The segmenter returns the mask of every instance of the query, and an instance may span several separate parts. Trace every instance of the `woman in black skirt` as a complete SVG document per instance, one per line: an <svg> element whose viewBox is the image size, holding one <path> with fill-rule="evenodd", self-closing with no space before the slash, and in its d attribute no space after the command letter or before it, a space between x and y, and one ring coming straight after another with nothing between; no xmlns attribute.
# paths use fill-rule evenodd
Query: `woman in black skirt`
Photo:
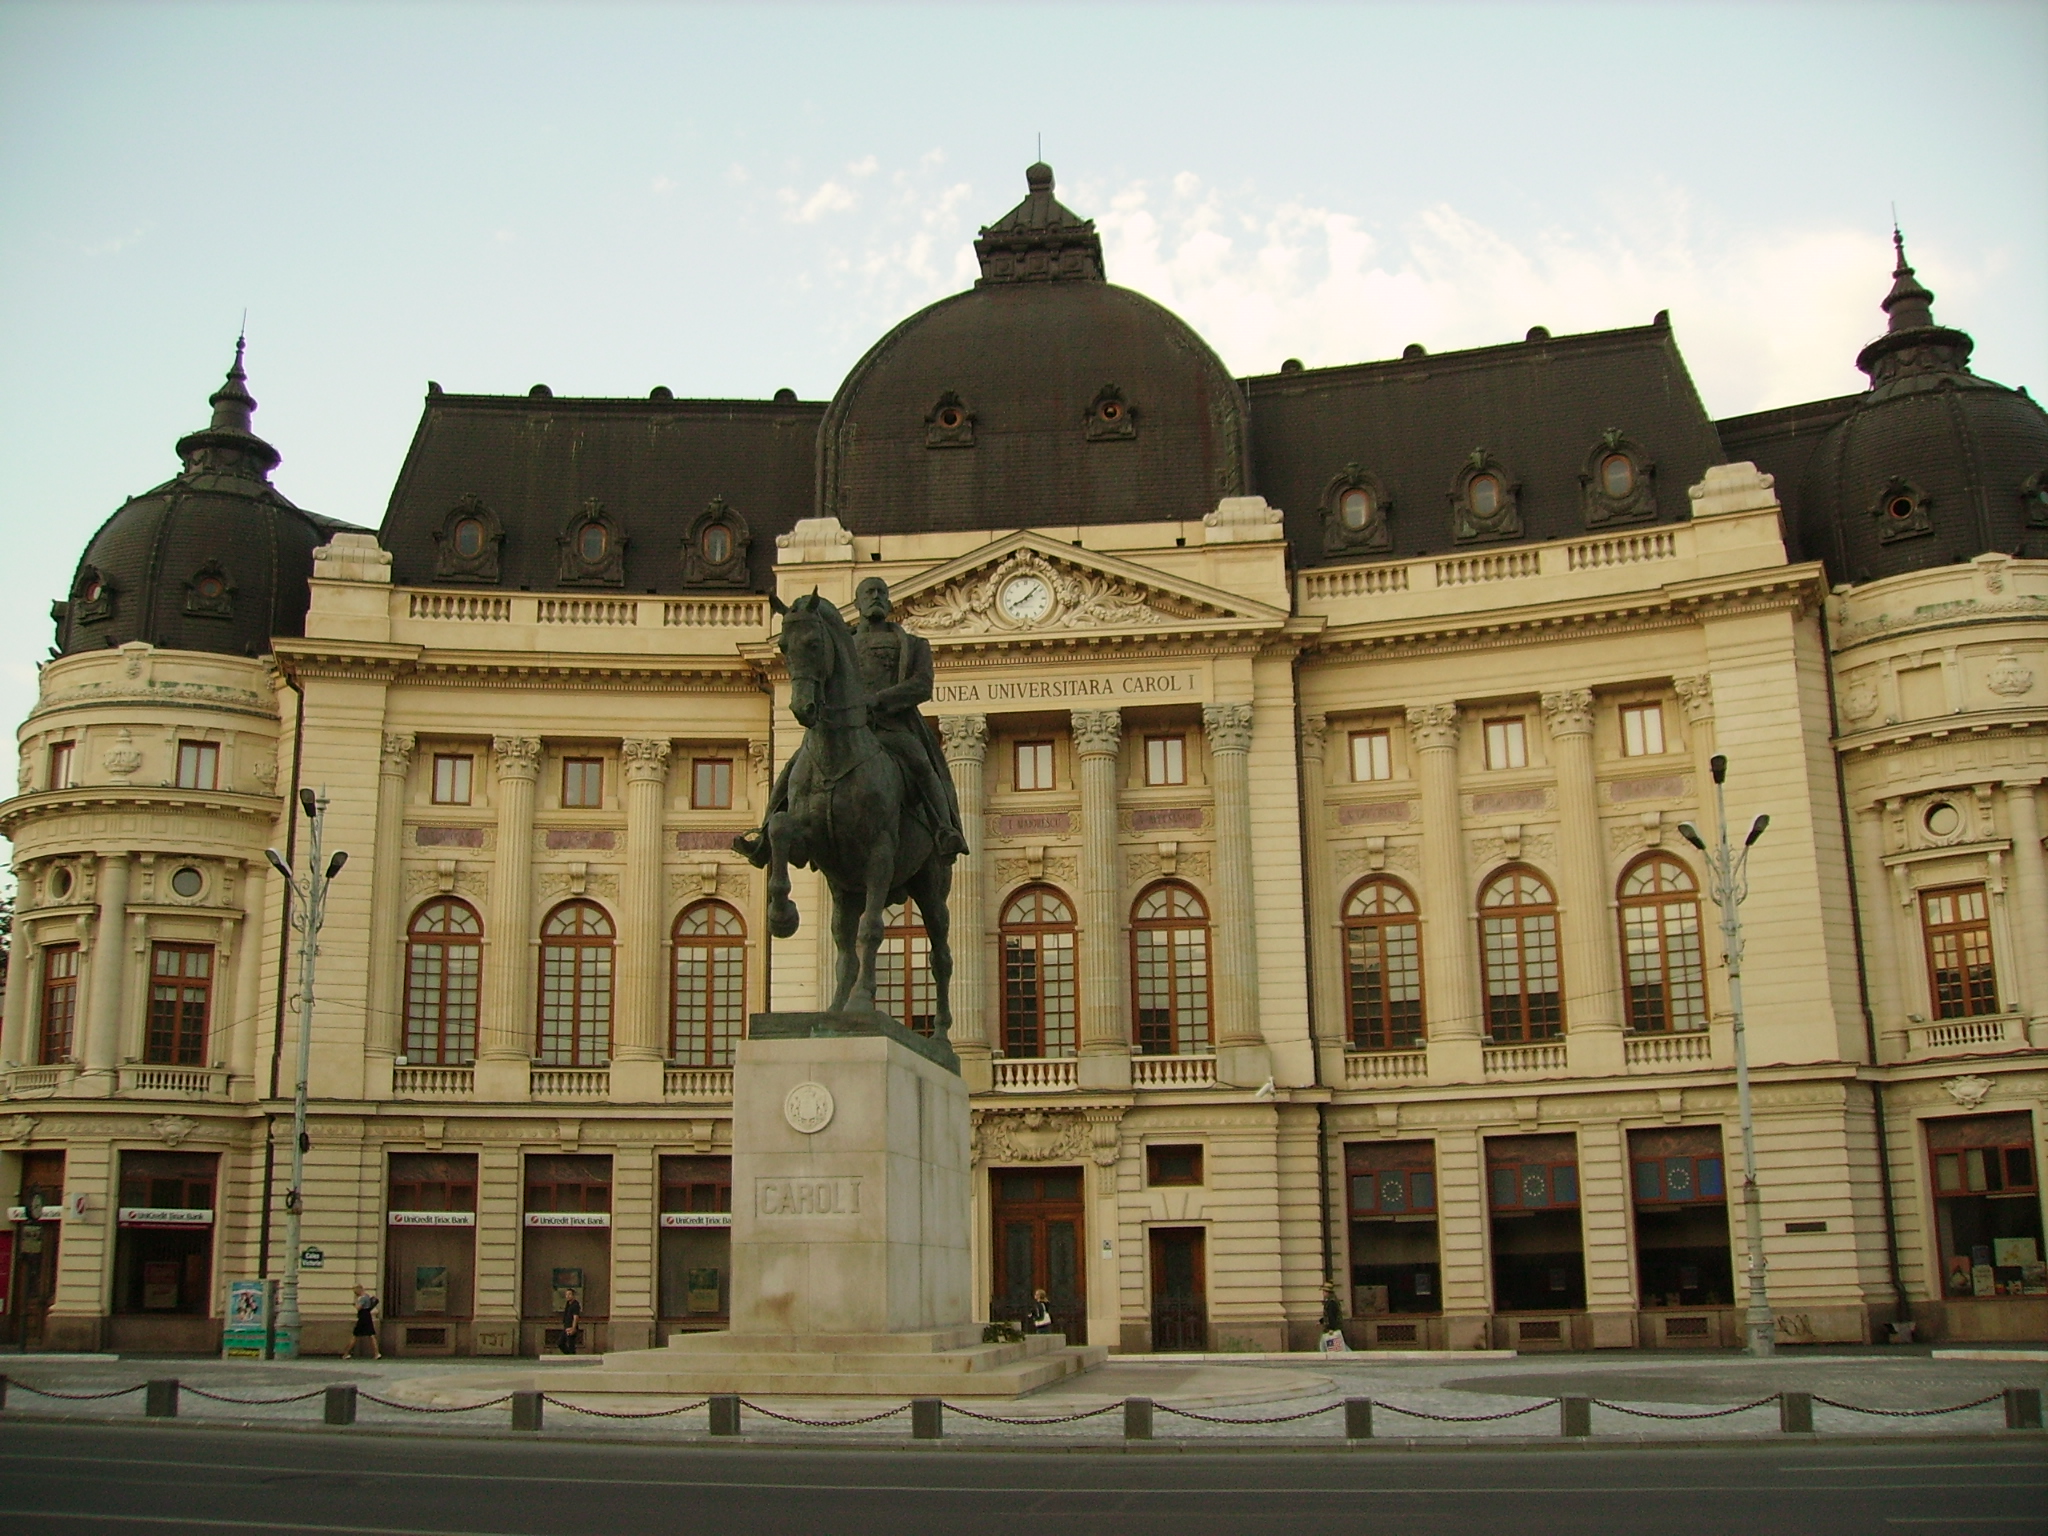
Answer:
<svg viewBox="0 0 2048 1536"><path fill-rule="evenodd" d="M357 1341L367 1339L373 1352L372 1359L382 1359L374 1315L380 1298L358 1283L355 1287L355 1321L350 1344L339 1357L346 1360L353 1356Z"/></svg>

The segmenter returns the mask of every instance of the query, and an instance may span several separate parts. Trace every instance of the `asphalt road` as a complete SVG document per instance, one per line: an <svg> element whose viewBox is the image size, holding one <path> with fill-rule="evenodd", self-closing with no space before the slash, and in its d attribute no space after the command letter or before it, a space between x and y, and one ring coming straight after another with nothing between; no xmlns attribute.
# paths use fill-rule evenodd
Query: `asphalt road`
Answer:
<svg viewBox="0 0 2048 1536"><path fill-rule="evenodd" d="M1491 1533L1592 1536L1616 1533L1865 1536L1872 1532L2048 1533L2048 1449L2036 1438L2022 1444L1957 1440L1856 1447L1774 1443L1674 1449L1374 1450L1303 1454L1033 1454L904 1449L832 1452L650 1447L476 1439L24 1423L0 1426L0 1531L12 1536L197 1536L238 1531L376 1536L643 1536L711 1532L812 1536L934 1536L942 1533L1152 1536Z"/></svg>

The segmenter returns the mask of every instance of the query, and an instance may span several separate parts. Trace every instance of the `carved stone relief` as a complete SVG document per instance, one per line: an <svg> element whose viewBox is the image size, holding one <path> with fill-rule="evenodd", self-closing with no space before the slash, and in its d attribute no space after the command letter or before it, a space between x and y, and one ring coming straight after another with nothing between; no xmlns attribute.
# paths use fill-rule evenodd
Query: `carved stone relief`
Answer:
<svg viewBox="0 0 2048 1536"><path fill-rule="evenodd" d="M1222 611L1094 570L1049 559L1033 550L1021 550L983 574L968 576L910 597L899 609L898 617L908 628L922 635L961 636L1027 630L1152 626L1201 617L1223 617ZM998 600L1010 583L1024 577L1037 578L1051 595L1050 607L1028 622L1009 615Z"/></svg>
<svg viewBox="0 0 2048 1536"><path fill-rule="evenodd" d="M1992 664L1986 678L1986 686L1993 692L2006 697L2018 697L2031 691L2035 673L2018 659L2014 647L2007 646L2002 648L1998 657Z"/></svg>
<svg viewBox="0 0 2048 1536"><path fill-rule="evenodd" d="M1041 1162L1082 1159L1095 1151L1095 1130L1080 1112L1027 1110L1023 1111L974 1111L972 1158L979 1162Z"/></svg>
<svg viewBox="0 0 2048 1536"><path fill-rule="evenodd" d="M175 1148L197 1128L196 1122L184 1116L168 1115L154 1118L150 1122L150 1129L166 1146Z"/></svg>

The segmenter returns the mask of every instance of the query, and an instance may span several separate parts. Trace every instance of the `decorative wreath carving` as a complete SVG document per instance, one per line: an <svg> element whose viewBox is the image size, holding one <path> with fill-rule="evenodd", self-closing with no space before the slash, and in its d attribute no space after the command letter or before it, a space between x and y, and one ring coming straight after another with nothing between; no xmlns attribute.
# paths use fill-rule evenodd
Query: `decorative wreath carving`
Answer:
<svg viewBox="0 0 2048 1536"><path fill-rule="evenodd" d="M962 636L1045 628L1104 628L1150 624L1208 615L1207 609L1123 579L1050 561L1033 550L1018 552L979 577L971 576L910 597L899 607L898 619L918 634ZM1009 617L997 599L1006 585L1022 575L1041 579L1053 596L1049 611L1027 623Z"/></svg>
<svg viewBox="0 0 2048 1536"><path fill-rule="evenodd" d="M476 494L464 494L457 499L433 534L436 546L435 573L436 579L495 583L500 577L500 552L506 536L497 514Z"/></svg>
<svg viewBox="0 0 2048 1536"><path fill-rule="evenodd" d="M623 557L627 540L622 526L601 501L590 499L568 517L557 540L559 556L558 579L568 586L623 586Z"/></svg>
<svg viewBox="0 0 2048 1536"><path fill-rule="evenodd" d="M198 569L185 583L184 613L191 616L231 619L233 615L233 600L235 589L222 565L217 561L209 561Z"/></svg>
<svg viewBox="0 0 2048 1536"><path fill-rule="evenodd" d="M975 415L959 394L950 390L941 394L925 417L927 448L971 448L974 444Z"/></svg>
<svg viewBox="0 0 2048 1536"><path fill-rule="evenodd" d="M1607 428L1588 452L1579 475L1584 501L1585 522L1588 528L1653 521L1657 513L1654 482L1655 466L1641 445L1617 428ZM1610 475L1610 459L1626 461L1620 475ZM1618 487L1611 483L1617 478L1626 482Z"/></svg>
<svg viewBox="0 0 2048 1536"><path fill-rule="evenodd" d="M1138 432L1136 409L1125 399L1119 385L1104 384L1088 407L1084 420L1084 438L1090 442L1113 441L1134 439Z"/></svg>
<svg viewBox="0 0 2048 1536"><path fill-rule="evenodd" d="M1518 538L1524 533L1518 505L1519 483L1511 480L1501 462L1484 447L1475 448L1458 470L1447 494L1452 505L1455 541L1462 543ZM1490 507L1481 481L1489 477L1493 482Z"/></svg>
<svg viewBox="0 0 2048 1536"><path fill-rule="evenodd" d="M1319 509L1323 530L1323 549L1326 556L1383 551L1391 547L1390 515L1393 502L1378 477L1353 461L1347 464L1327 483ZM1362 507L1355 493L1363 493Z"/></svg>
<svg viewBox="0 0 2048 1536"><path fill-rule="evenodd" d="M1934 530L1930 498L1909 482L1895 475L1886 480L1868 511L1876 524L1879 543L1887 543L1932 534Z"/></svg>
<svg viewBox="0 0 2048 1536"><path fill-rule="evenodd" d="M748 580L748 553L752 537L746 520L721 497L716 497L690 522L681 549L684 583L693 586L745 586Z"/></svg>

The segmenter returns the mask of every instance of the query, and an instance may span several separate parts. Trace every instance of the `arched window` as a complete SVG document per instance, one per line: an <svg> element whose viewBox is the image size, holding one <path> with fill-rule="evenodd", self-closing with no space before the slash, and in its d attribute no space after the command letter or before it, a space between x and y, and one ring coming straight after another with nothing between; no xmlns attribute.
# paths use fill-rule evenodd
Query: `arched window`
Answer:
<svg viewBox="0 0 2048 1536"><path fill-rule="evenodd" d="M1695 879L1682 863L1666 855L1651 855L1627 870L1620 885L1620 916L1630 1029L1639 1032L1699 1031L1707 1027L1699 903Z"/></svg>
<svg viewBox="0 0 2048 1536"><path fill-rule="evenodd" d="M612 1008L613 927L609 916L593 902L573 901L553 909L543 922L540 979L538 1058L543 1066L584 1067L604 1065L609 1060Z"/></svg>
<svg viewBox="0 0 2048 1536"><path fill-rule="evenodd" d="M745 1013L745 974L744 925L738 913L721 902L703 901L688 907L676 920L673 937L671 1060L679 1066L726 1067L732 1063L735 1042L742 1036Z"/></svg>
<svg viewBox="0 0 2048 1536"><path fill-rule="evenodd" d="M877 958L876 1002L878 1007L918 1034L933 1035L936 1027L936 988L929 967L929 937L914 902L909 902L886 909L884 934Z"/></svg>
<svg viewBox="0 0 2048 1536"><path fill-rule="evenodd" d="M405 1007L405 1056L413 1065L468 1065L474 1062L477 1041L482 925L474 909L460 900L438 899L424 904L415 914L408 932Z"/></svg>
<svg viewBox="0 0 2048 1536"><path fill-rule="evenodd" d="M1347 991L1352 1049L1362 1051L1419 1049L1424 1039L1419 931L1414 898L1404 886L1390 879L1372 879L1357 886L1345 904L1344 917Z"/></svg>
<svg viewBox="0 0 2048 1536"><path fill-rule="evenodd" d="M1504 870L1487 882L1479 901L1488 1029L1493 1043L1511 1043L1554 1038L1563 1032L1563 1014L1555 897L1546 883L1533 870L1518 867Z"/></svg>
<svg viewBox="0 0 2048 1536"><path fill-rule="evenodd" d="M1076 1053L1077 1005L1075 958L1075 924L1071 906L1061 894L1048 887L1033 887L1017 893L1005 906L1001 926L1004 969L1004 1054L1010 1058L1069 1057Z"/></svg>
<svg viewBox="0 0 2048 1536"><path fill-rule="evenodd" d="M1210 1049L1209 927L1205 907L1193 890L1177 883L1163 883L1142 894L1134 908L1132 936L1136 1042L1141 1055L1204 1054Z"/></svg>

